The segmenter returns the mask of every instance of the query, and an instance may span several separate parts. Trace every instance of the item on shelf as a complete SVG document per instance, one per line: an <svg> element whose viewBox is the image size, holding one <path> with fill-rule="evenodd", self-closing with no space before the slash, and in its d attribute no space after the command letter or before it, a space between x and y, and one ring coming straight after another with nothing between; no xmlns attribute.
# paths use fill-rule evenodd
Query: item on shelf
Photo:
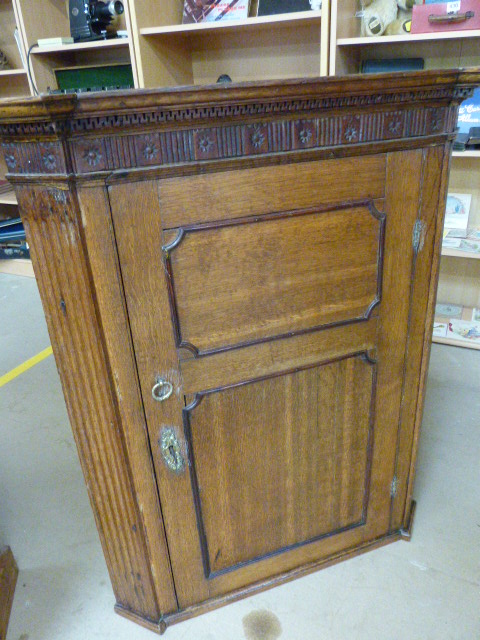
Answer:
<svg viewBox="0 0 480 640"><path fill-rule="evenodd" d="M476 126L471 128L470 127L468 140L467 144L467 148L471 149L475 149L479 147L480 143L480 126Z"/></svg>
<svg viewBox="0 0 480 640"><path fill-rule="evenodd" d="M435 316L439 316L446 317L450 319L455 318L461 318L463 310L463 306L455 304L447 303L437 303L435 307Z"/></svg>
<svg viewBox="0 0 480 640"><path fill-rule="evenodd" d="M17 259L29 259L30 255L28 246L26 242L21 242L17 243L0 244L0 260Z"/></svg>
<svg viewBox="0 0 480 640"><path fill-rule="evenodd" d="M216 82L219 83L231 83L232 81L231 77L227 74L221 74L218 78Z"/></svg>
<svg viewBox="0 0 480 640"><path fill-rule="evenodd" d="M480 228L474 227L467 229L467 239L473 241L480 240Z"/></svg>
<svg viewBox="0 0 480 640"><path fill-rule="evenodd" d="M458 132L454 141L453 146L453 150L456 151L465 151L469 138L469 134L467 133L462 133Z"/></svg>
<svg viewBox="0 0 480 640"><path fill-rule="evenodd" d="M107 30L114 18L124 13L124 8L123 3L119 0L112 0L108 2L104 2L101 0L69 0L69 15L71 36L75 42L97 40L109 37L116 37L116 32Z"/></svg>
<svg viewBox="0 0 480 640"><path fill-rule="evenodd" d="M229 20L238 20L247 19L251 0L184 0L183 23L194 23L209 22Z"/></svg>
<svg viewBox="0 0 480 640"><path fill-rule="evenodd" d="M469 253L473 253L477 254L480 253L480 229L476 228L468 228L465 233L458 230L448 230L444 229L444 235L442 243L442 248L451 248ZM462 237L458 237L460 233L463 233Z"/></svg>
<svg viewBox="0 0 480 640"><path fill-rule="evenodd" d="M452 237L448 237L448 236L449 235L445 234L442 241L442 249L458 249L460 245L461 239L461 238Z"/></svg>
<svg viewBox="0 0 480 640"><path fill-rule="evenodd" d="M263 16L290 13L305 11L309 11L313 9L318 9L321 7L321 3L311 1L313 0L259 0L258 5L258 9L257 16Z"/></svg>
<svg viewBox="0 0 480 640"><path fill-rule="evenodd" d="M4 244L9 241L25 240L25 234L21 220L18 216L15 218L8 219L0 222L0 243Z"/></svg>
<svg viewBox="0 0 480 640"><path fill-rule="evenodd" d="M20 218L15 218L0 221L0 259L29 258L29 250L25 238L25 232Z"/></svg>
<svg viewBox="0 0 480 640"><path fill-rule="evenodd" d="M435 321L433 327L432 337L441 337L443 338L447 336L448 327L448 323L444 323Z"/></svg>
<svg viewBox="0 0 480 640"><path fill-rule="evenodd" d="M6 70L10 68L10 65L7 58L6 54L0 49L0 70Z"/></svg>
<svg viewBox="0 0 480 640"><path fill-rule="evenodd" d="M462 102L459 108L458 119L458 132L464 134L470 134L471 127L472 128L480 126L480 89L478 88L474 90L472 97Z"/></svg>
<svg viewBox="0 0 480 640"><path fill-rule="evenodd" d="M134 87L134 83L132 69L130 64L109 64L111 65L72 67L55 69L55 75L59 92L91 92L95 91L127 89Z"/></svg>
<svg viewBox="0 0 480 640"><path fill-rule="evenodd" d="M448 324L447 337L454 339L480 343L480 322L476 321L457 320L451 319Z"/></svg>
<svg viewBox="0 0 480 640"><path fill-rule="evenodd" d="M460 244L458 248L459 251L463 251L467 253L480 254L480 240L472 240L467 238L460 240Z"/></svg>
<svg viewBox="0 0 480 640"><path fill-rule="evenodd" d="M72 44L74 41L72 37L52 37L50 38L38 39L37 44L40 48L44 47L48 47L60 45Z"/></svg>
<svg viewBox="0 0 480 640"><path fill-rule="evenodd" d="M362 61L360 69L361 73L374 73L395 72L421 70L424 68L424 60L421 58L393 58L391 59L369 59Z"/></svg>
<svg viewBox="0 0 480 640"><path fill-rule="evenodd" d="M468 222L472 196L471 194L453 193L448 193L447 198L444 228L457 231L456 235L451 234L451 237L466 237L466 233L468 226Z"/></svg>
<svg viewBox="0 0 480 640"><path fill-rule="evenodd" d="M362 0L362 10L360 13L362 19L361 26L362 35L373 37L382 35L385 31L389 24L397 19L398 9L396 0L367 0Z"/></svg>
<svg viewBox="0 0 480 640"><path fill-rule="evenodd" d="M412 12L410 11L399 10L396 20L389 24L386 29L384 35L409 35L411 31L411 24Z"/></svg>
<svg viewBox="0 0 480 640"><path fill-rule="evenodd" d="M426 4L420 4L413 7L412 22L412 26L411 30L412 34L436 32L455 31L474 29L480 29L480 13L478 0L462 0L457 2L438 3Z"/></svg>
<svg viewBox="0 0 480 640"><path fill-rule="evenodd" d="M371 37L384 35L396 35L410 33L411 19L412 13L410 9L413 3L411 0L362 0L362 10L356 15L362 18L361 29L362 35ZM415 2L419 2L423 0L415 0Z"/></svg>

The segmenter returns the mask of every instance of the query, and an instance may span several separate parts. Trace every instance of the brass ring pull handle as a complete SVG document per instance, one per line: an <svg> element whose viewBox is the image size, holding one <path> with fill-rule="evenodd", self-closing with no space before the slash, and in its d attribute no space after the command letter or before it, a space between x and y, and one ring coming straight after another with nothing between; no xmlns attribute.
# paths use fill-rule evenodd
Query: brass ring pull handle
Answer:
<svg viewBox="0 0 480 640"><path fill-rule="evenodd" d="M168 381L158 376L156 379L156 382L152 389L152 395L153 399L159 402L162 402L170 397L173 391L173 385Z"/></svg>
<svg viewBox="0 0 480 640"><path fill-rule="evenodd" d="M454 23L459 23L467 21L469 19L473 18L475 14L474 11L468 11L464 13L452 13L444 15L435 15L433 14L429 15L429 23L437 24Z"/></svg>

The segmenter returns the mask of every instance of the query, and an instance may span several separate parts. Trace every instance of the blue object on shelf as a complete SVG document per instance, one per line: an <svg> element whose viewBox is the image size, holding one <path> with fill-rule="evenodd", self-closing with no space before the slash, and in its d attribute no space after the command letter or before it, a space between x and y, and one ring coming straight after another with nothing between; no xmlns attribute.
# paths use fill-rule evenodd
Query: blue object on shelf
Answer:
<svg viewBox="0 0 480 640"><path fill-rule="evenodd" d="M459 133L469 133L471 127L480 127L480 88L475 89L472 97L462 102L459 108L458 123L458 129Z"/></svg>
<svg viewBox="0 0 480 640"><path fill-rule="evenodd" d="M20 218L7 219L9 220L0 221L0 243L25 240L26 238L22 223Z"/></svg>

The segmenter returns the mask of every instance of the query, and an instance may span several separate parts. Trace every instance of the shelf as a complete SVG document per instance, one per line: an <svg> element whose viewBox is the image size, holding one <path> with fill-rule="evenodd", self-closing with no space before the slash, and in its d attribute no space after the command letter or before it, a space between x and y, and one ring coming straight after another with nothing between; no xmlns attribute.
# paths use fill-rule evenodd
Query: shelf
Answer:
<svg viewBox="0 0 480 640"><path fill-rule="evenodd" d="M350 38L341 38L336 41L337 46L357 46L389 44L408 44L414 42L424 42L428 41L468 39L476 38L480 38L480 30L467 30L463 31L455 31L436 33L429 33L404 35L388 36L368 37L362 36Z"/></svg>
<svg viewBox="0 0 480 640"><path fill-rule="evenodd" d="M13 76L26 75L27 73L25 69L9 69L7 70L0 70L0 78L3 77L9 77Z"/></svg>
<svg viewBox="0 0 480 640"><path fill-rule="evenodd" d="M17 204L16 194L12 191L8 191L10 192L2 193L0 195L0 204L15 205Z"/></svg>
<svg viewBox="0 0 480 640"><path fill-rule="evenodd" d="M40 55L56 53L57 54L66 54L72 52L90 50L107 49L123 47L129 47L129 38L113 38L111 39L87 42L76 43L64 45L59 45L44 47L35 47L30 54L35 55Z"/></svg>
<svg viewBox="0 0 480 640"><path fill-rule="evenodd" d="M435 343L480 350L480 342L469 341L467 340L457 339L450 337L446 337L432 336L432 341ZM472 322L473 309L468 307L464 307L462 313L462 317L457 319ZM441 316L436 316L433 323L447 323L453 319Z"/></svg>
<svg viewBox="0 0 480 640"><path fill-rule="evenodd" d="M32 278L36 278L35 277L31 260L19 258L19 259L0 260L0 273L5 274L23 276Z"/></svg>
<svg viewBox="0 0 480 640"><path fill-rule="evenodd" d="M453 151L452 156L452 157L465 158L480 158L480 150L473 150L471 151Z"/></svg>
<svg viewBox="0 0 480 640"><path fill-rule="evenodd" d="M321 20L322 11L306 11L272 16L252 17L245 20L236 20L213 22L207 22L192 24L183 24L144 28L140 29L140 35L147 36L201 33L208 31L226 30L228 29L238 31L239 29L266 28L275 25L298 25L302 23L308 23Z"/></svg>
<svg viewBox="0 0 480 640"><path fill-rule="evenodd" d="M480 350L480 343L472 343L462 340L457 340L449 338L445 338L433 336L432 338L432 342L442 344L478 350Z"/></svg>
<svg viewBox="0 0 480 640"><path fill-rule="evenodd" d="M465 259L480 259L480 253L469 252L450 248L446 249L442 248L441 255L448 257L453 257Z"/></svg>

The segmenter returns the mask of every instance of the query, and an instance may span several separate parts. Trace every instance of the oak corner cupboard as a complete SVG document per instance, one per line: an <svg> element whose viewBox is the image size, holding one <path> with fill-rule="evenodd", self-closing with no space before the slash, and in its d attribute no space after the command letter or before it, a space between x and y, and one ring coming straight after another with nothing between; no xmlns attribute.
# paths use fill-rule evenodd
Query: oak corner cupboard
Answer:
<svg viewBox="0 0 480 640"><path fill-rule="evenodd" d="M172 623L352 555L409 536L416 451L429 355L449 161L459 103L480 83L480 70L472 69L114 93L46 96L0 102L0 132L9 178L14 185L33 260L69 414L120 613L160 633Z"/></svg>

